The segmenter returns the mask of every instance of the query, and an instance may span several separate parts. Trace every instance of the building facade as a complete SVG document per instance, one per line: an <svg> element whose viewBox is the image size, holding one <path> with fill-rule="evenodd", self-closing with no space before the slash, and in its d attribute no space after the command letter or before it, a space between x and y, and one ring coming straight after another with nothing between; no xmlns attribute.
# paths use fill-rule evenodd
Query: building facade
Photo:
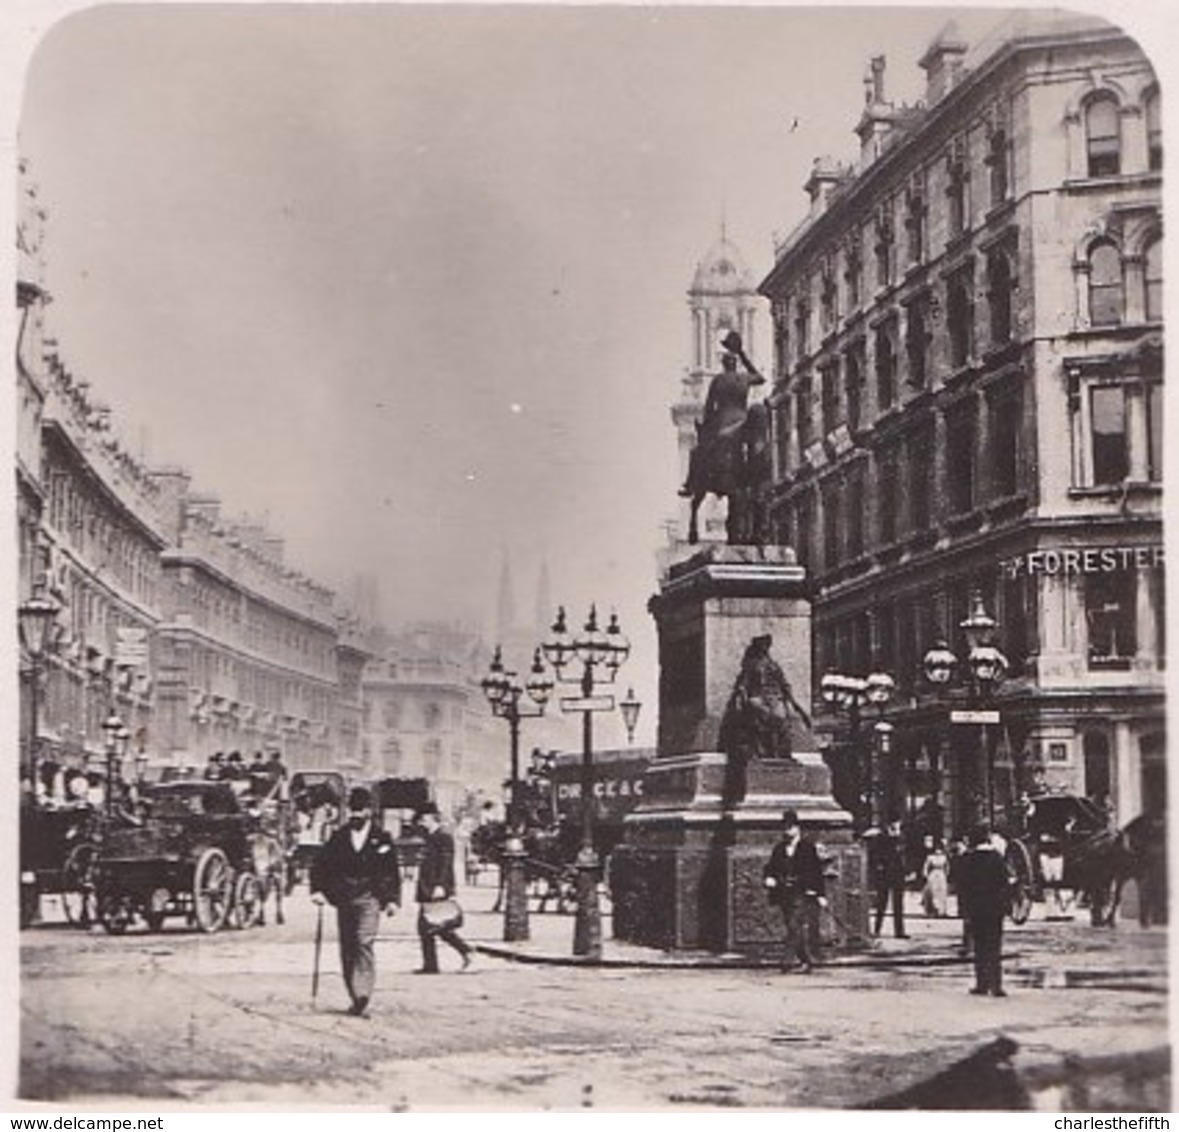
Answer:
<svg viewBox="0 0 1179 1132"><path fill-rule="evenodd" d="M814 583L815 674L887 672L897 683L886 717L896 728L885 771L900 806L945 814L946 832L960 832L982 812L1008 822L1020 793L1059 787L1098 798L1124 823L1164 796L1164 568L1162 548L1162 141L1158 84L1149 62L1131 38L1096 19L1024 12L974 51L948 26L919 61L927 76L926 99L914 108L887 101L884 58L871 61L855 161L817 160L808 183L811 213L780 246L760 290L770 301L774 343L775 539L794 546ZM1010 671L987 705L935 688L923 677L923 657L938 640L965 656L964 622L977 592L994 619ZM968 708L999 711L997 726L971 722Z"/></svg>
<svg viewBox="0 0 1179 1132"><path fill-rule="evenodd" d="M43 251L45 213L23 165L17 239L20 330L17 352L18 421L16 483L18 506L18 602L44 595L58 608L46 652L39 665L25 655L22 668L21 766L29 787L42 797L55 788L56 771L66 764L103 772L108 742L102 723L115 715L126 730L121 772L129 778L137 763L200 768L212 753L239 751L246 762L258 751L278 750L290 768L353 765L359 752L360 672L367 658L361 626L338 606L331 591L283 562L283 543L257 521L223 518L218 499L193 491L187 471L149 467L121 441L110 410L64 362L46 330Z"/></svg>

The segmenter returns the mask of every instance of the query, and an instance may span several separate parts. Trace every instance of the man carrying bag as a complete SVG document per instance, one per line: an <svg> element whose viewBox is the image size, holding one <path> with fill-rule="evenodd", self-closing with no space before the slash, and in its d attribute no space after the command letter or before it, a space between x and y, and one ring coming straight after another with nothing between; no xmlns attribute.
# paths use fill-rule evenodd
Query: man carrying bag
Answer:
<svg viewBox="0 0 1179 1132"><path fill-rule="evenodd" d="M458 934L457 929L461 924L461 911L455 902L454 839L442 828L437 806L433 803L426 803L415 813L415 821L424 830L425 840L417 881L416 898L419 903L418 931L421 941L423 964L415 973L436 975L439 971L436 939L441 938L460 955L464 971L470 964L471 948Z"/></svg>

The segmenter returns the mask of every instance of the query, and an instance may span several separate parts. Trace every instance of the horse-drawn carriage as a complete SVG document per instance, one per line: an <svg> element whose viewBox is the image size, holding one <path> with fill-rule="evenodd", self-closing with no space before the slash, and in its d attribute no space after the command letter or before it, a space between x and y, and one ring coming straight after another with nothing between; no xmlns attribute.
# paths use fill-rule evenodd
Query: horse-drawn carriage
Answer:
<svg viewBox="0 0 1179 1132"><path fill-rule="evenodd" d="M58 895L69 923L86 924L89 910L86 879L95 851L95 828L99 819L93 807L84 801L52 806L36 803L31 798L22 801L20 816L20 927L27 927L38 919L41 895Z"/></svg>
<svg viewBox="0 0 1179 1132"><path fill-rule="evenodd" d="M159 930L168 917L183 917L188 924L206 932L215 932L228 922L244 928L262 922L266 899L276 896L278 921L282 922L282 898L285 891L286 853L273 814L264 813L262 800L240 796L229 782L186 779L146 788L141 799L141 815L133 823L105 829L93 858L90 876L96 915L108 932L119 935L140 917L150 930Z"/></svg>
<svg viewBox="0 0 1179 1132"><path fill-rule="evenodd" d="M1107 812L1090 798L1072 794L1042 793L1026 799L1020 830L1007 844L1006 857L1013 884L1011 918L1017 925L1027 921L1033 903L1051 897L1060 908L1062 893L1069 892L1088 905L1094 925L1111 920L1127 865L1120 832L1111 826Z"/></svg>

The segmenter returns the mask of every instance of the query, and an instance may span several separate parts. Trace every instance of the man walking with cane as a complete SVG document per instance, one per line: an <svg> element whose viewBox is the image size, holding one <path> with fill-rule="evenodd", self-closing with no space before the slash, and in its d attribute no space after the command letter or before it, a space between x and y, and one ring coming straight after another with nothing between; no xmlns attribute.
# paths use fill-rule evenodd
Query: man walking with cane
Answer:
<svg viewBox="0 0 1179 1132"><path fill-rule="evenodd" d="M789 809L783 812L784 837L772 848L770 859L763 872L763 881L769 901L782 909L786 928L786 952L783 962L783 970L789 970L792 948L797 970L803 974L811 973L814 961L812 943L818 937L818 909L827 907L823 869L816 848L810 840L803 838L799 819L795 810Z"/></svg>
<svg viewBox="0 0 1179 1132"><path fill-rule="evenodd" d="M310 881L313 899L321 908L325 900L336 908L342 975L351 1000L350 1014L365 1017L375 984L374 946L382 910L391 915L399 906L401 898L401 877L397 849L389 833L374 826L372 815L372 795L366 788L353 788L348 798L349 822L336 831L314 859ZM316 972L313 986L317 987L319 938L317 931Z"/></svg>

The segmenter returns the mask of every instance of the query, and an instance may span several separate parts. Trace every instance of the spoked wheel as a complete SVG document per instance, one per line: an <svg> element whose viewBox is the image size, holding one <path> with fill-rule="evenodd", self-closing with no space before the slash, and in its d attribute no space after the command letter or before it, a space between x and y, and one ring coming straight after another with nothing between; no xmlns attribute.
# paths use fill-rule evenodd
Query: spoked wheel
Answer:
<svg viewBox="0 0 1179 1132"><path fill-rule="evenodd" d="M63 879L61 897L64 912L68 922L76 927L89 928L94 920L96 911L95 882L95 866L98 850L92 842L82 842L72 848L66 858L63 868Z"/></svg>
<svg viewBox="0 0 1179 1132"><path fill-rule="evenodd" d="M260 922L262 916L263 894L262 887L254 872L246 871L239 875L234 886L233 921L235 926L242 929L254 926Z"/></svg>
<svg viewBox="0 0 1179 1132"><path fill-rule="evenodd" d="M109 934L116 935L124 934L134 918L134 909L132 899L124 894L115 893L99 897L97 911L104 928Z"/></svg>
<svg viewBox="0 0 1179 1132"><path fill-rule="evenodd" d="M1012 880L1009 916L1014 924L1021 925L1026 922L1030 915L1033 899L1034 877L1032 861L1027 848L1022 841L1011 841L1007 847L1006 861Z"/></svg>
<svg viewBox="0 0 1179 1132"><path fill-rule="evenodd" d="M233 876L226 856L222 850L214 847L204 849L199 856L193 875L193 910L196 923L201 930L208 933L216 932L225 923L233 902Z"/></svg>

